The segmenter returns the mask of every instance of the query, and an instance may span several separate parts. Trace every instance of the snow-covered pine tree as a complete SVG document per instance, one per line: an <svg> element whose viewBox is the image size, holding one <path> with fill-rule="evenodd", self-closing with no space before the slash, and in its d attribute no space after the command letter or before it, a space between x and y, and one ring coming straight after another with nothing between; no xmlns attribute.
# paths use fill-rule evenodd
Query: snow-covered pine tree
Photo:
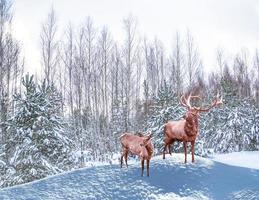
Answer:
<svg viewBox="0 0 259 200"><path fill-rule="evenodd" d="M67 168L71 163L70 158L70 154L72 143L65 135L65 130L63 121L60 115L61 102L59 94L53 85L47 85L45 81L40 85L37 85L34 81L32 76L27 75L21 80L25 88L25 92L22 94L15 95L15 100L17 104L17 109L14 116L7 121L8 138L4 148L8 162L8 170L3 185L11 185L24 183L58 173Z"/></svg>
<svg viewBox="0 0 259 200"><path fill-rule="evenodd" d="M121 105L120 104L119 100L115 100L115 101L112 106L111 111L112 109L112 113L110 127L112 135L114 139L112 142L113 142L113 149L115 152L119 150L120 150L121 147L119 143L118 137L125 131L123 127L124 127L124 113Z"/></svg>
<svg viewBox="0 0 259 200"><path fill-rule="evenodd" d="M185 110L179 103L179 97L178 97L174 94L172 89L169 84L165 81L164 80L164 84L161 87L158 92L158 94L154 99L155 104L154 105L153 112L150 117L148 121L148 131L151 131L153 134L153 142L155 147L159 152L163 152L164 142L164 138L163 125L170 120L178 120L182 118L185 112ZM183 145L175 143L173 147L174 151L177 151Z"/></svg>
<svg viewBox="0 0 259 200"><path fill-rule="evenodd" d="M216 109L209 113L207 119L209 119L205 122L206 126L204 128L203 141L207 141L204 144L204 148L209 148L213 149L217 153L224 153L237 151L248 150L259 150L259 110L251 103L247 100L242 100L238 102L238 104L236 100L234 105L229 104L219 109Z"/></svg>
<svg viewBox="0 0 259 200"><path fill-rule="evenodd" d="M240 99L238 96L236 82L231 75L227 67L226 67L222 78L220 83L222 92L224 99L223 105L218 108L213 110L207 114L207 116L203 118L201 141L203 141L203 149L211 149L217 153L224 153L236 151L249 150L258 150L259 139L259 111L258 109L249 97Z"/></svg>

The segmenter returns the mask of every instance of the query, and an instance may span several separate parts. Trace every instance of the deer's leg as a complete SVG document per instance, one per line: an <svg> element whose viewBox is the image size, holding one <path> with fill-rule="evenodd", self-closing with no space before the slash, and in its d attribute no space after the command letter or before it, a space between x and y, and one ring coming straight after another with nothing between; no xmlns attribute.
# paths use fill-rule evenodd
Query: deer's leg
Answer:
<svg viewBox="0 0 259 200"><path fill-rule="evenodd" d="M149 170L150 160L147 160L147 175L149 178Z"/></svg>
<svg viewBox="0 0 259 200"><path fill-rule="evenodd" d="M187 163L187 142L183 142L184 146L185 158L185 163Z"/></svg>
<svg viewBox="0 0 259 200"><path fill-rule="evenodd" d="M141 160L141 165L142 169L141 176L143 176L144 168L144 159Z"/></svg>
<svg viewBox="0 0 259 200"><path fill-rule="evenodd" d="M171 156L171 144L168 144L168 152Z"/></svg>
<svg viewBox="0 0 259 200"><path fill-rule="evenodd" d="M172 156L171 149L171 145L173 145L175 140L172 140L170 144L168 146L170 156L171 154Z"/></svg>
<svg viewBox="0 0 259 200"><path fill-rule="evenodd" d="M128 151L126 150L124 158L125 158L126 167L128 168L127 159L128 161Z"/></svg>
<svg viewBox="0 0 259 200"><path fill-rule="evenodd" d="M125 150L124 148L121 156L121 161L120 159L121 163L121 167L122 169L123 162L123 158L125 154Z"/></svg>
<svg viewBox="0 0 259 200"><path fill-rule="evenodd" d="M121 167L122 169L123 161L123 153L120 160L121 162Z"/></svg>
<svg viewBox="0 0 259 200"><path fill-rule="evenodd" d="M195 141L193 141L191 142L192 154L192 162L194 162L194 153Z"/></svg>
<svg viewBox="0 0 259 200"><path fill-rule="evenodd" d="M163 154L163 159L165 159L165 155L166 149L168 145L166 142L164 147Z"/></svg>

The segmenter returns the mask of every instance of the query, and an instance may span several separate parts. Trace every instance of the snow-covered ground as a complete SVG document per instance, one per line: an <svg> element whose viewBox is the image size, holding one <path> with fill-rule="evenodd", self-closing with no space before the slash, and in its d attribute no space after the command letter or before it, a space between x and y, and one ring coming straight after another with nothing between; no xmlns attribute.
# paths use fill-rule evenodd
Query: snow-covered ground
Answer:
<svg viewBox="0 0 259 200"><path fill-rule="evenodd" d="M209 159L201 158L197 156L194 164L190 163L191 156L188 154L188 163L184 165L184 154L173 154L171 156L167 155L164 161L161 156L154 157L151 161L151 177L140 177L140 163L130 158L129 169L124 166L121 170L119 164L89 167L71 172L62 174L31 183L0 190L0 199L6 200L13 199L17 200L24 199L36 200L39 199L49 200L70 199L80 200L87 199L99 199L103 200L108 199L126 199L135 200L140 199L169 200L173 199L178 200L231 199L248 199L254 200L259 199L259 170L255 169L227 165ZM254 162L258 162L257 158Z"/></svg>
<svg viewBox="0 0 259 200"><path fill-rule="evenodd" d="M219 162L230 165L235 166L246 167L248 168L259 169L259 151L244 151L242 152L236 152L225 154L217 154L213 156L213 160Z"/></svg>

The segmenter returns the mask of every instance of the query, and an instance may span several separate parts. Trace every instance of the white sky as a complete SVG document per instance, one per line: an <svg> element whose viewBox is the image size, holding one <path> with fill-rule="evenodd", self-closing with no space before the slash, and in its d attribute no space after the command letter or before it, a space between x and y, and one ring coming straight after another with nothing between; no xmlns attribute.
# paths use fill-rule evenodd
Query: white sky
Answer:
<svg viewBox="0 0 259 200"><path fill-rule="evenodd" d="M40 65L40 37L41 25L46 19L48 13L52 5L57 13L59 28L63 30L70 21L76 26L82 24L88 15L92 18L96 27L100 28L104 25L107 25L115 40L123 40L123 27L122 20L131 13L138 18L138 27L141 34L147 36L150 40L157 36L163 43L169 52L171 49L175 33L178 30L183 36L188 28L190 30L198 47L206 70L212 69L215 65L216 48L224 48L227 54L235 54L245 47L249 52L251 57L254 53L255 48L259 47L259 0L155 0L14 0L14 17L13 24L14 34L17 39L21 41L26 61L27 71L36 72Z"/></svg>

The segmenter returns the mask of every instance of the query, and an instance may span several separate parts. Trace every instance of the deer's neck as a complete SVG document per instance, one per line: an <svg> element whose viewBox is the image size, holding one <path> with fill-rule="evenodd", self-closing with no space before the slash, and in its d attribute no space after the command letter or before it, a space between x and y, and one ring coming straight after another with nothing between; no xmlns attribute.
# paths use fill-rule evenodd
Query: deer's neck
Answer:
<svg viewBox="0 0 259 200"><path fill-rule="evenodd" d="M153 150L151 146L148 145L145 147L144 148L140 154L140 157L143 159L150 159L153 153Z"/></svg>
<svg viewBox="0 0 259 200"><path fill-rule="evenodd" d="M153 148L149 145L146 146L146 147L148 155L151 156L153 153Z"/></svg>
<svg viewBox="0 0 259 200"><path fill-rule="evenodd" d="M198 131L198 116L191 116L186 118L186 122L184 128L185 132L188 136L192 136L197 135Z"/></svg>

